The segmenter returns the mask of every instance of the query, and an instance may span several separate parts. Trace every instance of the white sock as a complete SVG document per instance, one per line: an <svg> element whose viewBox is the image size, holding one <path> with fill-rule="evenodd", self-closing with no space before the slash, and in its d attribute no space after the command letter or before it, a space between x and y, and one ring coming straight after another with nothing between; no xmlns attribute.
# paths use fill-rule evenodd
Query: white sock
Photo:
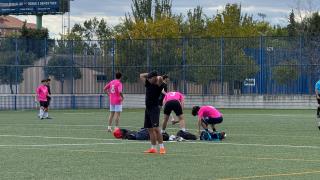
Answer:
<svg viewBox="0 0 320 180"><path fill-rule="evenodd" d="M43 117L46 118L48 118L48 112L44 112L44 113Z"/></svg>
<svg viewBox="0 0 320 180"><path fill-rule="evenodd" d="M44 114L44 111L41 107L40 109L40 113L39 114L40 118L43 118Z"/></svg>
<svg viewBox="0 0 320 180"><path fill-rule="evenodd" d="M161 128L161 133L165 133L166 131L162 129Z"/></svg>
<svg viewBox="0 0 320 180"><path fill-rule="evenodd" d="M185 132L186 130L186 128L181 128L181 130Z"/></svg>
<svg viewBox="0 0 320 180"><path fill-rule="evenodd" d="M109 128L111 131L112 126L108 126L108 130Z"/></svg>
<svg viewBox="0 0 320 180"><path fill-rule="evenodd" d="M152 150L153 149L156 149L156 145L151 145Z"/></svg>
<svg viewBox="0 0 320 180"><path fill-rule="evenodd" d="M160 149L161 148L164 148L164 144L162 143L163 144L159 144Z"/></svg>

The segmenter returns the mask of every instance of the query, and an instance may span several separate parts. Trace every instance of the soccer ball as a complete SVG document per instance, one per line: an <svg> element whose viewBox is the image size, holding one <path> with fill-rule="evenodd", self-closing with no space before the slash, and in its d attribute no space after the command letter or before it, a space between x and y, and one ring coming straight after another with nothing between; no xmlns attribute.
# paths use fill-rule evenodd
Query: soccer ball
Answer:
<svg viewBox="0 0 320 180"><path fill-rule="evenodd" d="M179 142L185 141L185 139L181 137L178 137L177 140Z"/></svg>
<svg viewBox="0 0 320 180"><path fill-rule="evenodd" d="M177 137L175 135L171 135L169 138L169 141L175 141Z"/></svg>

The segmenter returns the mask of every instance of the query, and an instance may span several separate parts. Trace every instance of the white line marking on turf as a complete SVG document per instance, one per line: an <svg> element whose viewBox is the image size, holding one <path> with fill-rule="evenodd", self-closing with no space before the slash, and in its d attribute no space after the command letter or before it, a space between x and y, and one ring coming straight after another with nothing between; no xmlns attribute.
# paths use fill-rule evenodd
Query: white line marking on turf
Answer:
<svg viewBox="0 0 320 180"><path fill-rule="evenodd" d="M101 145L120 145L129 144L146 143L150 143L148 142L121 142L117 143L91 143L75 144L76 143L70 144L30 144L14 145L11 144L7 145L0 145L0 147L47 147L64 146L84 146Z"/></svg>
<svg viewBox="0 0 320 180"><path fill-rule="evenodd" d="M80 149L58 149L60 148L51 149L35 147L18 147L14 149L34 150L53 151L64 151L75 152L94 153L101 153L120 154L128 154L141 155L144 153L138 152L131 152L111 151L106 151L86 149L78 150ZM309 160L311 159L296 159L284 158L266 157L262 157L242 156L229 156L225 155L219 156L214 155L209 157L218 158L228 158L241 159L245 159L264 160L262 161L268 160L287 161L307 162L320 162L320 160L315 159ZM206 157L209 155L199 154L192 154L181 152L178 152L174 153L169 153L165 155L172 156L176 156L191 157L189 156L196 157Z"/></svg>
<svg viewBox="0 0 320 180"><path fill-rule="evenodd" d="M11 126L47 126L66 127L101 127L106 128L106 126L104 125L93 125L87 124L78 125L60 124L1 124L0 122L0 126L6 125ZM273 134L236 134L230 133L229 136L247 136L266 137L277 137L296 138L306 138L319 139L320 137L318 136L293 136L289 135ZM70 130L80 130L97 131L106 131L103 129L67 129ZM127 128L137 128L139 129L141 127L131 126L122 126L120 127ZM178 130L181 128L166 128L169 130ZM195 129L189 129L187 130L196 131L196 129ZM43 129L46 127L38 127Z"/></svg>
<svg viewBox="0 0 320 180"><path fill-rule="evenodd" d="M319 174L320 172L320 170L306 170L303 172L295 172L289 173L273 174L259 175L243 177L239 177L225 178L220 178L217 180L235 180L250 179L265 178L270 177L268 178L273 177L290 176L300 176L308 174Z"/></svg>
<svg viewBox="0 0 320 180"><path fill-rule="evenodd" d="M292 145L280 145L264 144L250 144L234 143L226 143L222 142L218 143L208 142L198 142L192 141L188 141L185 143L190 143L203 144L207 144L222 145L226 145L243 146L252 146L269 147L277 147L294 148L305 148L316 149L320 149L320 146L308 146Z"/></svg>
<svg viewBox="0 0 320 180"><path fill-rule="evenodd" d="M93 125L89 124L85 125L87 124L80 125L76 125L62 124L1 124L0 122L0 127L1 125L12 126L60 126L65 127L63 126L68 127L107 127L103 125ZM126 126L121 126L124 127Z"/></svg>
<svg viewBox="0 0 320 180"><path fill-rule="evenodd" d="M86 138L70 137L62 137L56 136L58 137L44 136L36 136L20 135L13 135L7 134L4 134L0 135L0 137L9 137L26 138L37 138L54 139L64 139L81 140L100 140L104 141L104 140L108 141L112 140L117 141L121 141L116 139L111 139L95 138Z"/></svg>
<svg viewBox="0 0 320 180"><path fill-rule="evenodd" d="M201 144L220 145L224 145L243 146L249 146L268 147L275 147L294 148L305 148L316 149L320 149L320 146L312 146L292 145L282 145L262 144L252 144L232 143L227 143L221 142L217 143L213 142L190 141L184 141L184 143L195 144ZM147 143L150 141L133 141L114 139L105 139L91 138L87 138L67 137L58 137L38 136L30 136L10 135L0 135L1 136L5 137L6 136L26 138L50 138L54 139L55 138L68 139L81 140L79 139L88 140L90 139L95 140L117 141L120 143L93 143L90 145L95 145L114 144L124 144L129 143L127 144L134 143ZM91 144L86 143L88 144L57 144L37 145L0 145L0 147L5 147L10 146L8 147L14 146L12 147L19 146L66 146L71 145L69 146L75 145L79 146L83 145L86 146ZM178 142L176 141L166 141L172 143Z"/></svg>
<svg viewBox="0 0 320 180"><path fill-rule="evenodd" d="M247 115L252 116L267 116L282 117L315 117L315 115L305 114L253 114L247 113L249 114L238 114L234 113L236 114L225 114L223 115L230 116L249 116Z"/></svg>
<svg viewBox="0 0 320 180"><path fill-rule="evenodd" d="M85 113L86 112L82 113L70 112L72 113L64 113L62 114L69 115L88 115L97 114L93 112L89 112Z"/></svg>

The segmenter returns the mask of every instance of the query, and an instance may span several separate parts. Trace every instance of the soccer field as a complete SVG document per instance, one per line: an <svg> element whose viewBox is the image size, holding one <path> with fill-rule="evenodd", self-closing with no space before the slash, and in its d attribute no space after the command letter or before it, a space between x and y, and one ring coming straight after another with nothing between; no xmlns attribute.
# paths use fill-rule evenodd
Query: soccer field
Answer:
<svg viewBox="0 0 320 180"><path fill-rule="evenodd" d="M224 122L216 128L227 132L227 138L222 142L204 142L200 141L186 142L166 142L167 154L163 155L155 154L142 154L150 146L149 142L118 140L114 139L111 134L106 132L106 110L59 110L51 111L52 120L39 120L36 116L36 111L0 111L0 179L118 179L130 180L135 179L149 180L184 179L231 179L320 179L320 133L315 124L315 111L309 110L246 110L226 109L221 111L224 115ZM121 121L122 127L133 130L139 129L143 124L144 110L129 110L125 109ZM187 127L191 132L195 133L196 119L190 115L190 110L186 111ZM169 125L168 134L176 134L178 126Z"/></svg>

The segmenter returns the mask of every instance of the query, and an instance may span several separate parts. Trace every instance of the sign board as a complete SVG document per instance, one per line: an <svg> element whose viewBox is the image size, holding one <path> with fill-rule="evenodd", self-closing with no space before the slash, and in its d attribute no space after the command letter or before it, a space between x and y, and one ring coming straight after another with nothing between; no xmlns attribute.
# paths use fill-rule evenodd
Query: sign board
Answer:
<svg viewBox="0 0 320 180"><path fill-rule="evenodd" d="M255 78L246 78L244 81L244 86L255 86Z"/></svg>
<svg viewBox="0 0 320 180"><path fill-rule="evenodd" d="M0 15L26 15L57 14L62 14L66 12L69 12L70 6L70 0L0 0Z"/></svg>

